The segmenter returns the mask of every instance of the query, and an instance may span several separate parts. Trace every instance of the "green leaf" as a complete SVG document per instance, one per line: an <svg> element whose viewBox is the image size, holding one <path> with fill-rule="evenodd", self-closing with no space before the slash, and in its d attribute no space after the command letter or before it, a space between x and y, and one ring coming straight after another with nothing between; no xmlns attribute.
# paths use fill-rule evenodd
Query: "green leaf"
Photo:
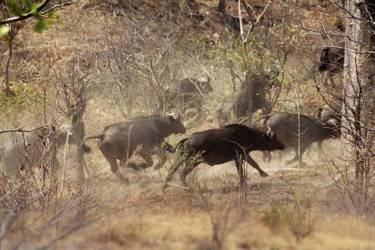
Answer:
<svg viewBox="0 0 375 250"><path fill-rule="evenodd" d="M31 13L34 15L38 14L37 13L37 9L39 6L39 4L37 3L33 3L30 8Z"/></svg>
<svg viewBox="0 0 375 250"><path fill-rule="evenodd" d="M4 26L0 26L0 37L5 36L3 35L7 35L10 30L10 26L8 25L2 25Z"/></svg>
<svg viewBox="0 0 375 250"><path fill-rule="evenodd" d="M27 7L27 8L31 10L33 5L34 4L32 0L24 0L25 4Z"/></svg>
<svg viewBox="0 0 375 250"><path fill-rule="evenodd" d="M46 27L46 23L44 19L39 19L36 24L34 29L36 30L34 31L41 33Z"/></svg>
<svg viewBox="0 0 375 250"><path fill-rule="evenodd" d="M55 19L59 18L59 15L57 11L53 10L53 11L48 12L48 18L52 18L50 19L55 18Z"/></svg>

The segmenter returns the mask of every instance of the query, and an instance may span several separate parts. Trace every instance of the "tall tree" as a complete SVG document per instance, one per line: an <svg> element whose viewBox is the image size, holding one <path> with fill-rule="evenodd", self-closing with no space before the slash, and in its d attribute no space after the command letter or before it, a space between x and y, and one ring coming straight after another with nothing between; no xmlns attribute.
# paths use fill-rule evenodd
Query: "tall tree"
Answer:
<svg viewBox="0 0 375 250"><path fill-rule="evenodd" d="M8 51L8 55L5 62L3 72L0 83L0 86L3 86L3 90L6 95L15 95L14 91L11 89L10 76L11 63L13 54L13 42L21 25L18 25L27 19L34 18L37 20L35 27L35 32L42 32L50 21L58 17L54 12L58 9L74 3L74 0L70 1L59 1L59 2L52 0L0 0L0 11L2 15L0 18L0 38L7 42Z"/></svg>
<svg viewBox="0 0 375 250"><path fill-rule="evenodd" d="M374 19L372 1L366 0L347 0L345 5L346 19L345 53L343 94L342 127L342 134L344 149L346 153L346 159L355 164L356 181L356 189L361 193L365 191L370 165L368 159L372 157L370 152L373 150L372 141L374 137L371 127L374 125L374 116L373 112L374 106L374 89L373 74L375 67L372 53L374 46Z"/></svg>

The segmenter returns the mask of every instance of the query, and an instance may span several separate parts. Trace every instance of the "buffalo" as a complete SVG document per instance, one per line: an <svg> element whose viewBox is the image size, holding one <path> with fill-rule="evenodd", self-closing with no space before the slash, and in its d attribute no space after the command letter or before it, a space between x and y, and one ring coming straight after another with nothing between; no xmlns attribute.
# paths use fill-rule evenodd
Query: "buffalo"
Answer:
<svg viewBox="0 0 375 250"><path fill-rule="evenodd" d="M333 101L328 104L324 105L324 106L317 109L316 110L314 114L318 119L324 122L326 122L330 120L331 122L333 121L337 123L338 125L341 124L341 109L342 105L341 101L337 100ZM319 152L322 152L322 145L323 141L318 141L317 144Z"/></svg>
<svg viewBox="0 0 375 250"><path fill-rule="evenodd" d="M57 149L66 143L68 136L68 141L72 144L72 135L67 127L62 129L55 129L55 127L43 127L30 132L18 132L11 135L9 139L5 143L3 151L3 160L2 158L4 174L12 179L20 175L20 171L38 167L45 169L51 167L56 170L59 166L57 159Z"/></svg>
<svg viewBox="0 0 375 250"><path fill-rule="evenodd" d="M203 98L205 94L208 94L213 91L213 89L210 83L210 78L207 76L203 76L197 79L193 78L186 78L181 80L174 86L166 91L166 104L163 100L161 103L164 107L160 107L161 110L179 110L183 114L185 114L187 110L192 109L196 111L199 115L201 113L203 105Z"/></svg>
<svg viewBox="0 0 375 250"><path fill-rule="evenodd" d="M284 149L284 145L280 142L272 132L265 133L253 128L244 125L236 124L232 124L220 128L207 130L199 132L193 133L190 138L186 138L180 141L176 147L178 155L166 178L165 187L167 187L168 183L172 178L174 174L184 162L185 166L180 175L181 180L184 186L187 186L186 179L187 175L193 171L200 163L205 163L211 166L228 162L234 160L240 179L241 186L245 181L242 165L244 160L257 170L261 176L265 177L268 174L262 170L249 154L253 150L280 150Z"/></svg>
<svg viewBox="0 0 375 250"><path fill-rule="evenodd" d="M104 128L103 132L97 135L90 136L85 138L82 146L83 152L90 152L90 148L84 143L88 140L93 139L99 139L99 149L110 165L111 171L117 175L121 180L127 183L130 182L119 171L117 161L118 159L120 162L120 166L125 166L125 164L130 157L134 155L138 155L146 161L146 167L149 167L153 165L152 155L160 153L157 149L164 141L166 137L172 134L185 133L186 129L179 118L172 115L163 116L157 115L150 116L147 116L134 118L127 121L116 123L108 126ZM167 160L165 156L161 156L161 161L155 168L159 168L163 166ZM166 149L170 148L168 145Z"/></svg>
<svg viewBox="0 0 375 250"><path fill-rule="evenodd" d="M334 87L333 76L339 73L343 70L344 64L344 58L345 50L343 44L339 47L325 47L322 51L320 57L319 71L322 72L327 72L327 74L325 78L325 83L327 79L327 76L329 80Z"/></svg>
<svg viewBox="0 0 375 250"><path fill-rule="evenodd" d="M340 124L341 120L341 114L342 102L338 100L337 101L333 101L317 109L316 108L315 115L319 120L326 122L329 120L334 119L338 121Z"/></svg>
<svg viewBox="0 0 375 250"><path fill-rule="evenodd" d="M220 107L217 111L217 116L219 125L223 126L234 121L238 121L242 119L247 119L251 118L252 114L259 109L263 109L263 113L269 113L271 109L271 104L265 98L267 90L270 86L271 80L269 76L265 74L252 74L248 73L245 80L241 86L240 89L235 92L224 100Z"/></svg>
<svg viewBox="0 0 375 250"><path fill-rule="evenodd" d="M302 157L307 148L315 142L320 142L326 139L338 137L339 133L338 125L336 120L332 119L324 122L308 116L284 112L273 112L258 119L258 126L270 127L277 137L287 148L294 149L296 153L295 157L287 163L291 163L299 159L298 156L298 148L300 148L300 158L302 162ZM268 161L270 160L270 153L268 153ZM264 156L267 156L266 152Z"/></svg>

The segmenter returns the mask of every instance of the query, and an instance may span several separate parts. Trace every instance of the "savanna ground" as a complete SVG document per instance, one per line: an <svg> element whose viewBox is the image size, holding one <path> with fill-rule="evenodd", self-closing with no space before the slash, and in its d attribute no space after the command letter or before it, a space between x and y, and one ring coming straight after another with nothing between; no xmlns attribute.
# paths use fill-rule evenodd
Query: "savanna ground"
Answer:
<svg viewBox="0 0 375 250"><path fill-rule="evenodd" d="M371 213L359 213L350 200L351 190L342 182L335 182L345 165L341 160L340 140L329 140L324 142L322 154L317 153L314 145L305 158L307 165L286 165L285 161L292 157L292 153L285 153L280 160L276 152L271 163L263 162L261 152L251 153L270 177L264 178L248 166L248 187L242 191L238 189L238 177L233 163L210 167L203 164L188 178L189 189L182 188L177 176L167 191L163 192L162 187L168 168L175 157L170 155L166 166L158 172L150 168L139 172L121 170L130 178L130 185L124 185L110 170L109 166L92 141L93 152L85 157L87 165L85 182L76 178L75 146L69 145L59 152L59 159L63 166L59 171L58 185L40 179L18 186L2 185L1 200L16 210L16 216L4 237L0 237L0 249L218 249L312 249L375 249L375 222ZM284 14L291 21L273 32L278 36L283 36L293 50L286 64L276 63L272 53L259 55L251 53L249 57L242 57L242 48L231 42L233 31L222 23L215 10L216 1L196 1L199 7L185 7L185 1L166 1L159 6L152 1L141 1L137 9L129 3L122 9L111 2L79 1L77 5L61 11L62 21L52 25L41 34L34 34L30 23L20 30L14 68L10 71L17 97L2 97L1 127L34 127L54 119L60 123L68 121L59 84L72 78L68 73L77 56L94 62L84 64L82 71L91 68L90 97L84 119L87 135L98 133L107 125L127 118L151 113L155 104L157 80L150 81L147 75L158 71L159 81L168 84L179 78L209 72L214 91L205 98L203 118L188 129L187 135L200 130L217 127L215 111L221 102L239 82L233 79L225 60L228 56L242 76L246 67L263 59L268 70L273 63L283 67L284 76L282 92L274 109L311 114L324 102L316 90L316 79L311 78L309 71L318 59L320 49L325 45L316 33L296 28L299 20L312 28L317 27L322 20L333 27L336 17L316 10L313 0L311 6L292 2L274 1L267 17L274 17L277 23ZM174 135L167 139L172 145L186 135ZM198 11L204 16L203 21L188 13ZM231 3L229 10L235 14L237 3ZM169 68L163 71L158 61L168 64ZM145 66L154 61L155 71ZM6 208L2 209L1 220L5 220ZM273 45L257 45L252 49L257 49ZM124 69L118 64L135 65ZM156 9L161 15L150 13ZM133 28L144 24L144 29ZM121 55L134 55L128 59ZM254 36L254 41L263 38ZM1 141L8 135L2 135Z"/></svg>

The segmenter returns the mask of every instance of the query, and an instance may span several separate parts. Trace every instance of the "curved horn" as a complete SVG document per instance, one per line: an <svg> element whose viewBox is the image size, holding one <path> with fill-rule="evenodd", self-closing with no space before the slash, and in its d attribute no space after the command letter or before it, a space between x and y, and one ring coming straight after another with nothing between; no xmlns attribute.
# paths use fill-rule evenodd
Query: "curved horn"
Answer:
<svg viewBox="0 0 375 250"><path fill-rule="evenodd" d="M202 83L209 83L210 81L210 76L209 78L208 74L203 74L205 75L201 75L197 80Z"/></svg>
<svg viewBox="0 0 375 250"><path fill-rule="evenodd" d="M267 136L272 137L273 137L273 133L271 127L269 126L267 126L267 133L266 131Z"/></svg>
<svg viewBox="0 0 375 250"><path fill-rule="evenodd" d="M339 125L339 121L337 119L333 118L330 119L325 122L329 125L334 127L338 127Z"/></svg>
<svg viewBox="0 0 375 250"><path fill-rule="evenodd" d="M173 119L177 120L177 119L181 118L180 117L179 113L175 112L171 112L166 115L169 116L173 117Z"/></svg>

